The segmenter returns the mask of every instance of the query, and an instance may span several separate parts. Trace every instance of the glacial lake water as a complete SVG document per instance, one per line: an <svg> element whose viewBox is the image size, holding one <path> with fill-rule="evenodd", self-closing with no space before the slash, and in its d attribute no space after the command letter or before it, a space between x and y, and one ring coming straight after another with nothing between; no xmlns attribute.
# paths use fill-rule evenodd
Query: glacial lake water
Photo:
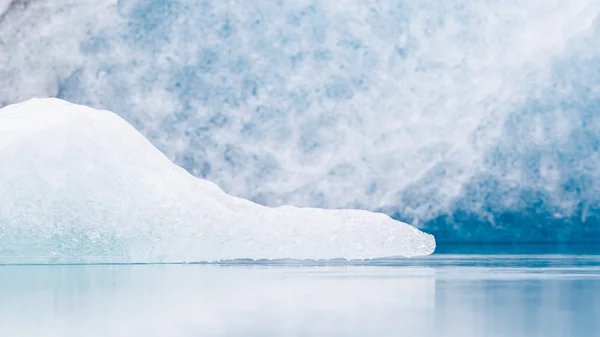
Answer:
<svg viewBox="0 0 600 337"><path fill-rule="evenodd" d="M270 336L446 336L451 337L490 336L600 336L600 254L457 254L449 253L414 259L392 259L350 263L342 261L324 262L302 262L280 261L271 263L247 261L217 264L0 266L0 337L89 337Z"/></svg>

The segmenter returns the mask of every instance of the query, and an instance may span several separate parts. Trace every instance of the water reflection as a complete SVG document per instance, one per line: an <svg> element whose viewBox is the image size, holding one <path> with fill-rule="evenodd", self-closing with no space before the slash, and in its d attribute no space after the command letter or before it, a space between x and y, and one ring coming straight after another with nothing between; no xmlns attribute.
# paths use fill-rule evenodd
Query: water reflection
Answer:
<svg viewBox="0 0 600 337"><path fill-rule="evenodd" d="M595 336L600 327L596 320L600 315L600 265L596 257L580 258L586 261L582 266L570 266L564 257L530 257L546 261L528 268L502 256L495 265L493 257L436 256L421 261L421 265L403 266L325 266L291 267L287 266L159 265L124 266L0 266L0 336L59 336L63 337L100 336L363 336Z"/></svg>

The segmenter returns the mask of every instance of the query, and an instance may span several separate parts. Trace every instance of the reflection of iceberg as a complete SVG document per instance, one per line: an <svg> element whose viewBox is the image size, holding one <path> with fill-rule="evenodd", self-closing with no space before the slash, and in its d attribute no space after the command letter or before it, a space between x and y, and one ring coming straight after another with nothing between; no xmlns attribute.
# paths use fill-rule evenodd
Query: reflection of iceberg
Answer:
<svg viewBox="0 0 600 337"><path fill-rule="evenodd" d="M40 267L32 266L27 268L11 267L0 268L0 307L3 336L38 336L42 330L44 337L94 337L117 336L126 337L245 336L369 336L386 337L402 335L407 336L445 336L434 324L436 317L436 271L429 268L340 268L322 267L317 271L311 268L235 268L171 266L153 266L141 268L122 266L68 266ZM452 294L446 294L451 299L463 299L472 288L463 288ZM456 307L443 307L449 311L460 310L460 303L452 302Z"/></svg>
<svg viewBox="0 0 600 337"><path fill-rule="evenodd" d="M408 225L394 221L385 215L355 210L327 210L288 207L268 208L226 194L214 184L194 177L172 163L132 127L116 115L53 99L31 101L6 107L0 111L0 263L95 262L154 262L211 260L238 258L363 258L400 255L409 256L429 254L436 248L434 238Z"/></svg>

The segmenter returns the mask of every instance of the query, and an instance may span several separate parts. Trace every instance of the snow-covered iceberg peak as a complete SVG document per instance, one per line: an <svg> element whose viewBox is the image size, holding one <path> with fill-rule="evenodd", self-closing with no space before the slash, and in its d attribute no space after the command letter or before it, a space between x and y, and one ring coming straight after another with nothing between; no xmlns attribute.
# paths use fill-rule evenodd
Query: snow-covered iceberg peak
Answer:
<svg viewBox="0 0 600 337"><path fill-rule="evenodd" d="M109 111L101 111L55 99L36 99L13 105L0 109L0 263L182 262L245 258L258 259L292 258L296 259L367 258L390 256L410 256L430 254L435 248L435 238L406 224L392 220L386 215L357 210L331 210L289 207L270 208L228 195L213 183L195 178L173 163L124 120Z"/></svg>

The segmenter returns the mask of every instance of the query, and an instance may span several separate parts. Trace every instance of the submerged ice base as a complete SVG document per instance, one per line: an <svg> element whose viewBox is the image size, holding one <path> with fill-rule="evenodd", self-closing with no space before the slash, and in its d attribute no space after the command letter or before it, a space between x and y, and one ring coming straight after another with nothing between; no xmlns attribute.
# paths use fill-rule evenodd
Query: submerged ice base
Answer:
<svg viewBox="0 0 600 337"><path fill-rule="evenodd" d="M209 261L240 258L263 259L290 258L298 259L363 258L427 255L435 249L435 238L409 225L391 219L387 215L358 210L331 210L289 207L268 208L243 199L228 195L213 183L196 178L170 161L130 125L115 114L69 103L56 99L37 99L0 109L0 263L101 263Z"/></svg>

